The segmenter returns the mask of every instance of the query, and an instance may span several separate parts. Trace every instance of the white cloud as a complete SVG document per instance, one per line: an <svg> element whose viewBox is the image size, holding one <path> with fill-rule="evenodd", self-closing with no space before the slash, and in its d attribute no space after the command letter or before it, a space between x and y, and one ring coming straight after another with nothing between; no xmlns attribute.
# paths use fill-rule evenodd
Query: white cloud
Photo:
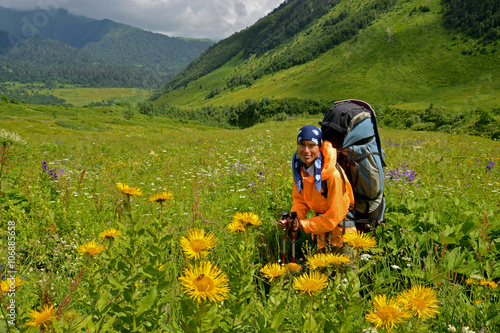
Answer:
<svg viewBox="0 0 500 333"><path fill-rule="evenodd" d="M0 6L23 9L55 7L61 7L66 9L71 13L97 19L107 19L155 32L165 33L171 36L220 39L224 38L251 25L277 7L284 0L135 0L0 0Z"/></svg>

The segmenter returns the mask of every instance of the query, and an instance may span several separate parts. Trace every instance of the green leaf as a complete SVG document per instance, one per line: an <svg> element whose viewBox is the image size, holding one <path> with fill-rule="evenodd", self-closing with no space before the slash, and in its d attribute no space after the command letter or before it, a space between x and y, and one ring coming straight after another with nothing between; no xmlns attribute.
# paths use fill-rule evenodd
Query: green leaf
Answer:
<svg viewBox="0 0 500 333"><path fill-rule="evenodd" d="M157 297L157 291L156 287L152 287L148 295L141 300L139 301L137 310L136 315L139 316L146 311L154 304Z"/></svg>
<svg viewBox="0 0 500 333"><path fill-rule="evenodd" d="M125 288L126 286L123 284L119 282L110 274L109 276L108 274L108 280L112 285L121 290Z"/></svg>
<svg viewBox="0 0 500 333"><path fill-rule="evenodd" d="M286 309L282 309L282 310L275 314L273 317L271 324L271 328L276 329L277 329L280 327L284 320L286 313Z"/></svg>
<svg viewBox="0 0 500 333"><path fill-rule="evenodd" d="M169 242L171 239L172 241L173 235L167 235L165 236L160 240L160 244L163 244Z"/></svg>
<svg viewBox="0 0 500 333"><path fill-rule="evenodd" d="M149 229L145 229L148 234L153 238L154 243L157 243L158 241L158 237L157 233Z"/></svg>

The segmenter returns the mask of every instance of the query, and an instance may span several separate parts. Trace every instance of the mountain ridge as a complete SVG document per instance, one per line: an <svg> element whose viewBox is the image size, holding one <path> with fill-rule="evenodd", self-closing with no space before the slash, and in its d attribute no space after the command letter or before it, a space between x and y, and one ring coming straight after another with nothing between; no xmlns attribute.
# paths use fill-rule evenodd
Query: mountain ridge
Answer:
<svg viewBox="0 0 500 333"><path fill-rule="evenodd" d="M82 54L90 54L100 63L125 71L142 71L148 82L155 82L151 84L147 84L146 88L153 88L171 77L207 48L215 43L214 41L172 37L147 31L121 23L117 23L108 19L98 20L74 15L63 9L52 10L46 9L18 10L0 7L0 43L0 60L4 66L17 67L21 65L28 67L35 67L37 62L47 62L51 59L37 59L30 62L26 58L22 63L8 56L8 52L14 52L28 40L35 38L42 40L48 45L53 45L49 40L56 40L79 50ZM137 86L137 81L125 80L118 86ZM71 84L86 85L76 77ZM38 43L39 48L49 48ZM30 53L38 52L33 49Z"/></svg>
<svg viewBox="0 0 500 333"><path fill-rule="evenodd" d="M249 98L313 98L331 101L349 98L365 99L383 107L390 105L425 108L433 102L451 108L477 108L483 104L487 107L500 107L500 101L495 97L500 90L500 81L490 73L500 72L499 62L498 40L486 37L499 26L492 25L489 32L483 31L483 37L475 38L457 31L455 27L448 27L445 23L445 3L438 1L413 1L385 0L366 2L359 0L329 2L331 6L327 13L315 19L280 45L263 53L246 56L243 48L235 48L235 55L215 69L197 76L193 63L200 62L211 52L216 54L220 45L231 48L230 37L209 48L164 86L156 92L151 99L154 103L194 107L217 105L237 104ZM262 20L271 21L276 18L276 12L281 11L295 3L313 5L318 1L308 0L292 0L285 3ZM322 38L332 42L323 44L327 48L310 59L302 59L302 54L307 57ZM346 31L337 35L344 38L333 43L335 31ZM278 64L290 58L286 66L273 68L273 64ZM194 79L184 81L181 86L175 86L181 79L190 77ZM233 37L241 45L251 45ZM370 17L358 13L372 13Z"/></svg>

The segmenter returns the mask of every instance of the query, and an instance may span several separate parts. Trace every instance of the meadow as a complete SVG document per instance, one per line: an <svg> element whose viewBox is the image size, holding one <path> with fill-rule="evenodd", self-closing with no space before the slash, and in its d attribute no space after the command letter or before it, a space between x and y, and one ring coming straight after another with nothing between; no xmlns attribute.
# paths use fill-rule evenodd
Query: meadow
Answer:
<svg viewBox="0 0 500 333"><path fill-rule="evenodd" d="M292 174L290 164L298 129L305 124L318 124L316 117L265 123L242 130L225 130L140 115L125 117L121 107L66 108L25 105L0 105L0 200L2 285L0 332L430 332L500 332L499 262L500 232L500 143L485 138L441 133L380 129L386 156L386 221L372 233L364 235L355 257L357 273L338 274L346 265L314 254L310 237L304 234L298 245L305 253L298 266L282 266L281 230L275 225L282 211L291 209Z"/></svg>

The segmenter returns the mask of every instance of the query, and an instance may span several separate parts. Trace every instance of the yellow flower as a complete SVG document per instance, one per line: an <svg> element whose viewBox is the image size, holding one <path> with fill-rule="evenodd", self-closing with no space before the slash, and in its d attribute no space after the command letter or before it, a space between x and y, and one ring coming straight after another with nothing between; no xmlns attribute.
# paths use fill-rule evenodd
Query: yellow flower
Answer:
<svg viewBox="0 0 500 333"><path fill-rule="evenodd" d="M372 237L361 232L356 231L356 232L351 233L347 233L343 236L344 240L354 248L360 250L366 250L370 248L376 247L377 245L375 238Z"/></svg>
<svg viewBox="0 0 500 333"><path fill-rule="evenodd" d="M56 317L56 315L55 317L56 311L52 304L51 306L45 305L41 311L32 310L30 314L31 319L32 320L26 324L29 326L31 326L40 328L45 327L43 328L48 328L48 327Z"/></svg>
<svg viewBox="0 0 500 333"><path fill-rule="evenodd" d="M335 254L331 253L326 255L325 260L327 266L340 266L343 264L349 265L350 264L350 260L349 256L342 254Z"/></svg>
<svg viewBox="0 0 500 333"><path fill-rule="evenodd" d="M308 293L310 297L311 296L317 293L326 287L328 283L328 278L323 274L319 272L313 271L312 272L303 274L298 277L294 280L294 288L304 293Z"/></svg>
<svg viewBox="0 0 500 333"><path fill-rule="evenodd" d="M230 290L228 284L228 279L225 273L222 272L217 266L213 265L209 262L205 262L197 266L190 266L189 269L185 269L182 276L179 278L186 294L194 300L199 302L207 300L214 302L222 301L226 298Z"/></svg>
<svg viewBox="0 0 500 333"><path fill-rule="evenodd" d="M302 270L302 266L296 263L289 263L285 265L288 270L293 273L297 273L301 271Z"/></svg>
<svg viewBox="0 0 500 333"><path fill-rule="evenodd" d="M149 199L150 202L154 202L163 203L167 201L168 200L173 199L173 195L171 191L167 191L154 195L151 197Z"/></svg>
<svg viewBox="0 0 500 333"><path fill-rule="evenodd" d="M78 248L78 252L79 252L83 255L85 254L91 257L94 257L98 255L104 250L104 246L94 241L90 241L84 244L83 244Z"/></svg>
<svg viewBox="0 0 500 333"><path fill-rule="evenodd" d="M286 267L279 265L281 264L273 263L269 263L264 266L261 270L262 274L271 282L274 278L277 278L283 276L286 272Z"/></svg>
<svg viewBox="0 0 500 333"><path fill-rule="evenodd" d="M237 212L233 217L233 222L236 221L240 222L242 224L246 227L247 226L259 226L263 223L262 222L259 217L259 216L254 213L250 212L242 212L244 213Z"/></svg>
<svg viewBox="0 0 500 333"><path fill-rule="evenodd" d="M408 290L403 291L399 296L398 299L405 309L421 318L425 319L434 317L439 312L437 309L438 305L438 301L435 292L431 289L423 286L417 285Z"/></svg>
<svg viewBox="0 0 500 333"><path fill-rule="evenodd" d="M318 253L308 258L308 260L309 266L311 270L315 270L321 268L326 267L326 254L322 253Z"/></svg>
<svg viewBox="0 0 500 333"><path fill-rule="evenodd" d="M365 315L365 319L369 322L374 324L377 329L383 326L386 330L390 331L394 328L396 324L404 322L411 317L411 314L403 310L402 310L400 302L396 299L387 299L386 295L376 295L372 301L375 311L368 310L368 314Z"/></svg>
<svg viewBox="0 0 500 333"><path fill-rule="evenodd" d="M210 233L206 235L204 230L195 228L194 230L188 232L186 237L182 236L180 241L182 249L189 258L194 259L200 259L205 258L208 254L210 249L214 248L216 243L217 239L214 234Z"/></svg>
<svg viewBox="0 0 500 333"><path fill-rule="evenodd" d="M131 187L126 184L122 184L120 181L118 184L117 182L117 187L124 193L128 195L139 196L144 194L140 188L135 188Z"/></svg>
<svg viewBox="0 0 500 333"><path fill-rule="evenodd" d="M493 281L489 281L485 279L481 279L479 283L479 284L483 286L487 286L491 288L492 289L496 289L498 286L498 284Z"/></svg>
<svg viewBox="0 0 500 333"><path fill-rule="evenodd" d="M100 233L99 236L101 239L114 240L116 236L120 236L122 232L113 228L111 228L106 230L105 230Z"/></svg>
<svg viewBox="0 0 500 333"><path fill-rule="evenodd" d="M244 232L246 230L244 225L238 221L232 221L231 223L227 225L227 229L234 233L240 232Z"/></svg>
<svg viewBox="0 0 500 333"><path fill-rule="evenodd" d="M478 284L479 282L479 281L469 278L471 279L467 279L466 282L465 280L466 284Z"/></svg>
<svg viewBox="0 0 500 333"><path fill-rule="evenodd" d="M1 281L0 286L0 290L3 292L15 291L19 289L20 286L26 283L26 281L18 276L16 276L15 279L11 279L7 278L6 280ZM11 287L11 286L14 286L12 290Z"/></svg>

